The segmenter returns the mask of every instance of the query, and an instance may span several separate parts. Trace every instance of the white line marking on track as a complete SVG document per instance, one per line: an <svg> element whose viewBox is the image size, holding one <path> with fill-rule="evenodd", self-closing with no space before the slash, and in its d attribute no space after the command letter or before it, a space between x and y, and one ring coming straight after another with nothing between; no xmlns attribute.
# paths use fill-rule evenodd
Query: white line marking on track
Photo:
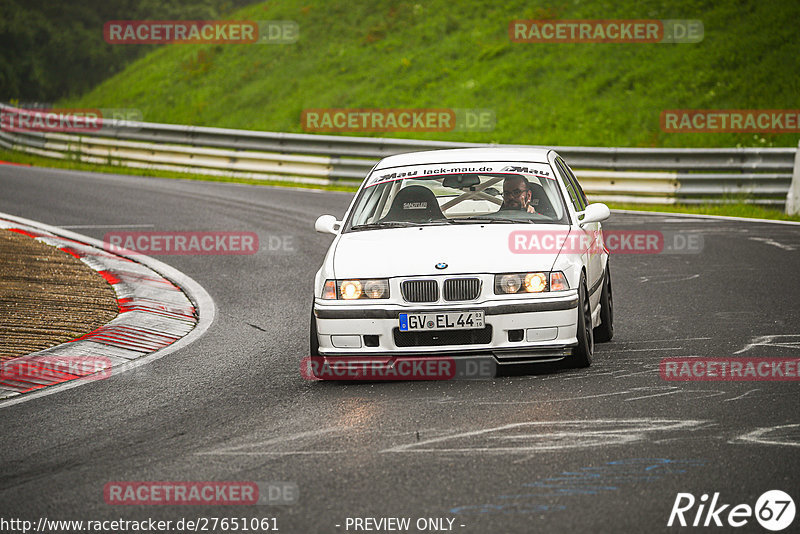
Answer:
<svg viewBox="0 0 800 534"><path fill-rule="evenodd" d="M738 400L743 398L749 394L760 390L758 389L752 389L737 397L736 397L729 399L724 400L724 402L728 402Z"/></svg>
<svg viewBox="0 0 800 534"><path fill-rule="evenodd" d="M738 351L734 352L734 354L740 354L748 351L757 346L765 346L800 349L800 334L776 334L772 335L757 336L751 339L750 343L746 344L744 348ZM781 342L775 342L779 338L795 338L795 341Z"/></svg>
<svg viewBox="0 0 800 534"><path fill-rule="evenodd" d="M154 224L119 224L115 225L71 225L59 226L60 228L69 229L82 229L105 228L141 228L154 227Z"/></svg>
<svg viewBox="0 0 800 534"><path fill-rule="evenodd" d="M708 395L689 397L692 399L701 399L713 397L718 396L724 395L728 392L721 390L687 390L683 391L688 394L689 393L712 393Z"/></svg>
<svg viewBox="0 0 800 534"><path fill-rule="evenodd" d="M379 451L383 453L412 452L463 453L515 453L535 451L545 451L630 443L644 440L647 433L697 428L706 421L698 420L621 419L617 420L601 420L542 421L515 423L491 428L459 433L427 440L399 445ZM450 440L468 440L475 437L493 440L506 440L523 439L535 442L530 445L511 447L480 446L444 449L426 446ZM489 434L530 428L534 429L545 427L543 431L521 435L503 436L494 436ZM555 430L546 430L548 426Z"/></svg>
<svg viewBox="0 0 800 534"><path fill-rule="evenodd" d="M770 238L758 237L749 237L748 240L760 242L785 250L790 251L794 251L795 247L791 245L782 244Z"/></svg>
<svg viewBox="0 0 800 534"><path fill-rule="evenodd" d="M662 396L669 395L682 392L676 386L675 390L666 392L643 396L634 398L624 399L625 402L633 401Z"/></svg>
<svg viewBox="0 0 800 534"><path fill-rule="evenodd" d="M800 442L797 441L800 436L796 431L794 436L788 436L789 439L793 439L796 441L780 441L781 435L774 438L769 438L764 436L781 430L788 429L800 429L800 424L788 424L769 427L763 427L738 437L728 443L740 443L742 442L755 444L800 447Z"/></svg>

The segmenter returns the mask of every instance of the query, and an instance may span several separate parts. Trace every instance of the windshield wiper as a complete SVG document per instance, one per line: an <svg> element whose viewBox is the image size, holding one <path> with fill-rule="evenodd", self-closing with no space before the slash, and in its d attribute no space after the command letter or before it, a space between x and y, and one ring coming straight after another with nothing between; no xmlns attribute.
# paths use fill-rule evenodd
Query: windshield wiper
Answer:
<svg viewBox="0 0 800 534"><path fill-rule="evenodd" d="M476 217L462 217L458 218L449 219L449 223L503 223L507 224L526 223L534 223L535 221L528 219L518 219L498 218Z"/></svg>
<svg viewBox="0 0 800 534"><path fill-rule="evenodd" d="M424 226L429 225L444 224L444 221L420 221L416 222L404 221L384 221L380 222L370 223L355 225L353 225L350 229L354 231L384 228L399 227L403 227Z"/></svg>

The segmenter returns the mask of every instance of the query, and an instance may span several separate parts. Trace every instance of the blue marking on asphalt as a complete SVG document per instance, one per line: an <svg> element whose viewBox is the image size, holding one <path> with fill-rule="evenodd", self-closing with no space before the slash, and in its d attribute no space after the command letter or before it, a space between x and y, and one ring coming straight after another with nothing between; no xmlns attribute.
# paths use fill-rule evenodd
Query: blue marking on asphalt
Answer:
<svg viewBox="0 0 800 534"><path fill-rule="evenodd" d="M513 514L526 514L565 510L567 505L539 501L542 499L554 499L584 495L594 495L607 491L617 491L634 482L644 481L649 482L660 480L666 475L684 474L687 470L681 467L705 465L705 461L693 459L683 460L675 460L660 458L636 458L608 462L600 467L585 467L575 471L563 471L560 475L522 484L523 487L542 488L543 492L518 494L503 494L496 497L497 501L505 500L502 504L486 504L461 506L450 509L451 514L485 514L490 513Z"/></svg>

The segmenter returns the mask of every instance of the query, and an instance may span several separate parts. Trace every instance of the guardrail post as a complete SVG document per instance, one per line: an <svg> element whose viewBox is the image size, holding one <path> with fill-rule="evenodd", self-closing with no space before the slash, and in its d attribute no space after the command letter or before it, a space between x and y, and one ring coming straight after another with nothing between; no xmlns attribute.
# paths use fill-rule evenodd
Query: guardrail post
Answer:
<svg viewBox="0 0 800 534"><path fill-rule="evenodd" d="M800 214L800 141L795 157L792 181L787 195L786 206L786 215L795 215Z"/></svg>

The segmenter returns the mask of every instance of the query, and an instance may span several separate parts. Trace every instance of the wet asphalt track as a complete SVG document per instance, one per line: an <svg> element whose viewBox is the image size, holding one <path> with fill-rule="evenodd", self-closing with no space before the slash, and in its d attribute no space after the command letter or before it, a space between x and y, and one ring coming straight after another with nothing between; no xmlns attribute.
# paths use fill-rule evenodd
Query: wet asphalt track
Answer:
<svg viewBox="0 0 800 534"><path fill-rule="evenodd" d="M254 256L155 256L199 281L217 302L217 318L204 337L174 354L127 373L0 410L0 517L74 519L237 517L277 517L280 533L345 532L346 517L451 517L456 532L645 532L667 530L666 523L677 492L720 492L721 502L753 504L766 489L783 489L800 505L800 397L797 382L664 382L657 369L662 357L800 356L800 226L615 213L606 228L701 233L705 249L694 255L613 255L617 334L613 342L598 346L594 365L588 370L558 371L477 381L340 384L307 382L300 377L298 362L307 352L312 280L331 238L313 232L313 221L322 212L341 216L351 200L349 194L0 166L0 211L60 226L100 239L115 225L153 225L140 230L237 230L257 232L263 246L271 235L291 236L295 251L262 251ZM111 506L104 503L103 485L114 480L237 480L297 482L300 503L283 507ZM738 532L764 532L753 519Z"/></svg>

